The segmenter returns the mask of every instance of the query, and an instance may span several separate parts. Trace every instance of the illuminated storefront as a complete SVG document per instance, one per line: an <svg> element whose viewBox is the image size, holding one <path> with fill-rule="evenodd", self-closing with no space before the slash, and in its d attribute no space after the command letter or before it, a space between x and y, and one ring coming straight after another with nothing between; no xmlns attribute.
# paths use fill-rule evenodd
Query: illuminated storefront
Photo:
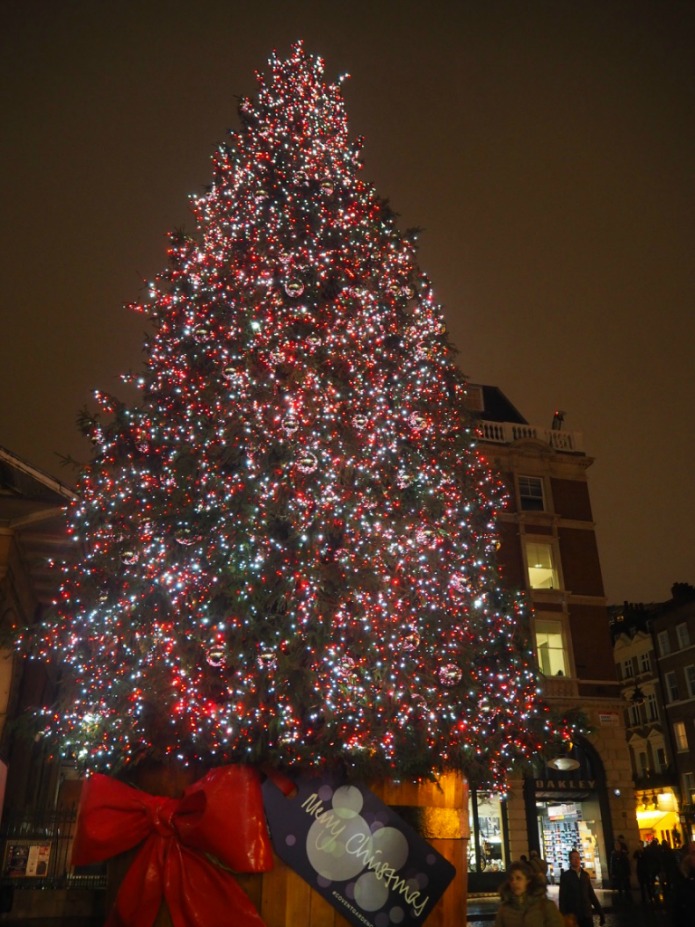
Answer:
<svg viewBox="0 0 695 927"><path fill-rule="evenodd" d="M682 829L677 798L672 788L667 785L657 789L637 790L636 795L636 813L641 841L646 844L656 837L661 843L666 843L676 848L680 846L683 840Z"/></svg>
<svg viewBox="0 0 695 927"><path fill-rule="evenodd" d="M560 872L569 867L569 852L575 849L579 851L582 864L597 886L609 884L608 860L614 837L611 828L604 769L599 756L589 744L573 747L572 768L559 769L546 766L540 775L526 778L524 786L530 847L538 843L541 855L548 862L550 882L559 880Z"/></svg>
<svg viewBox="0 0 695 927"><path fill-rule="evenodd" d="M468 854L468 886L470 892L496 890L503 879L509 862L509 847L506 803L500 795L491 791L471 789L469 801L469 819L471 836Z"/></svg>

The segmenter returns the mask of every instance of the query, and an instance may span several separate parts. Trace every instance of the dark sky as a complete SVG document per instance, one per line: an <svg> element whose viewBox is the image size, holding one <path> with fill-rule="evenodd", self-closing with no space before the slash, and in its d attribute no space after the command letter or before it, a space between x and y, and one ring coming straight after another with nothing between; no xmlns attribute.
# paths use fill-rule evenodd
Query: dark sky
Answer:
<svg viewBox="0 0 695 927"><path fill-rule="evenodd" d="M352 133L366 135L365 174L402 217L402 227L424 227L419 264L432 277L465 373L475 382L497 384L532 423L549 427L554 409L566 410L566 428L583 432L585 450L595 460L589 478L607 594L611 602L664 600L673 581L695 582L694 296L695 3L666 0L547 0L275 2L268 0L0 0L0 188L3 242L0 246L0 444L68 483L71 478L55 454L88 455L74 420L95 387L124 394L117 376L140 365L144 319L122 309L163 266L166 230L193 227L186 199L209 183L211 151L237 123L235 96L250 93L273 48L284 54L298 37L325 58L330 79L349 71L346 95Z"/></svg>

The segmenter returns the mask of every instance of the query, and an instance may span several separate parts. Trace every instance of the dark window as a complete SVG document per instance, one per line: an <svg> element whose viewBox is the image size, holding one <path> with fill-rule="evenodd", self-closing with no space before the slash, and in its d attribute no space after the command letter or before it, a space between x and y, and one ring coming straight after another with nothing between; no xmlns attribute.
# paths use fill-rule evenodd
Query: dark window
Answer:
<svg viewBox="0 0 695 927"><path fill-rule="evenodd" d="M523 476L519 476L518 480L519 488L519 497L521 509L525 511L541 511L545 510L543 486L543 481L540 477Z"/></svg>

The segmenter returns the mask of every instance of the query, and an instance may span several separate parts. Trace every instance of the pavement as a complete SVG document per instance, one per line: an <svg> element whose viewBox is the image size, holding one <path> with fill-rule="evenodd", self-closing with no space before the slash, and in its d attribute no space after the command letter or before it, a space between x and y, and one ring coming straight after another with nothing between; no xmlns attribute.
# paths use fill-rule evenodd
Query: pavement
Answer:
<svg viewBox="0 0 695 927"><path fill-rule="evenodd" d="M606 916L606 927L671 927L671 921L668 910L661 904L650 906L642 904L638 892L626 898L618 896L610 891L600 889L596 891ZM0 915L0 927L102 927L102 919L72 917L43 919L10 919L11 915ZM498 896L487 895L483 896L469 896L468 901L466 927L489 927L494 921L499 902ZM548 894L557 903L558 886L550 886ZM597 917L594 924L598 925Z"/></svg>
<svg viewBox="0 0 695 927"><path fill-rule="evenodd" d="M596 893L604 910L606 927L670 927L671 921L668 910L662 904L646 905L640 901L639 892L635 892L630 896L622 897L608 890L597 889ZM467 908L467 927L488 927L494 921L500 900L495 896L485 896L469 896ZM557 903L559 886L549 886L548 895ZM598 917L593 920L598 926ZM695 914L693 923L695 926Z"/></svg>

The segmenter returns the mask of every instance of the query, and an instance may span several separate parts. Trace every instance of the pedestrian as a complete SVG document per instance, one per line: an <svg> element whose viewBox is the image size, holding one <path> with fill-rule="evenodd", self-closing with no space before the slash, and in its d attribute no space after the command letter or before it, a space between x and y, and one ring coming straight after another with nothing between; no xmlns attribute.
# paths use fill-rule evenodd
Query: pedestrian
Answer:
<svg viewBox="0 0 695 927"><path fill-rule="evenodd" d="M650 879L648 860L645 854L644 848L640 847L634 852L633 857L635 863L637 879L639 884L642 904L650 904L653 900L653 886Z"/></svg>
<svg viewBox="0 0 695 927"><path fill-rule="evenodd" d="M647 867L650 890L650 898L655 901L661 893L660 877L662 865L661 858L661 848L658 838L654 837L647 844L644 851Z"/></svg>
<svg viewBox="0 0 695 927"><path fill-rule="evenodd" d="M630 896L630 862L624 841L617 839L614 844L614 848L609 859L609 870L613 891L617 892L619 896L625 895Z"/></svg>
<svg viewBox="0 0 695 927"><path fill-rule="evenodd" d="M669 895L673 889L679 874L679 858L675 851L665 840L661 845L661 875L660 875L665 896Z"/></svg>
<svg viewBox="0 0 695 927"><path fill-rule="evenodd" d="M679 866L682 876L687 879L695 877L695 841L690 841L683 849Z"/></svg>
<svg viewBox="0 0 695 927"><path fill-rule="evenodd" d="M576 918L578 927L593 927L593 910L599 915L599 925L605 925L605 919L604 912L595 892L588 874L582 867L579 852L575 849L570 852L569 857L570 870L563 871L560 879L559 898L560 911L564 915L573 914Z"/></svg>
<svg viewBox="0 0 695 927"><path fill-rule="evenodd" d="M530 859L529 861L531 869L541 877L546 885L548 881L547 874L548 876L548 864L534 848L530 852Z"/></svg>
<svg viewBox="0 0 695 927"><path fill-rule="evenodd" d="M513 862L509 868L506 880L500 888L501 903L495 918L494 927L564 927L563 918L553 901L547 898L545 882L527 865L521 862Z"/></svg>
<svg viewBox="0 0 695 927"><path fill-rule="evenodd" d="M675 879L671 899L671 921L672 927L692 927L693 919L693 913L695 909L695 841L686 844L680 868Z"/></svg>

